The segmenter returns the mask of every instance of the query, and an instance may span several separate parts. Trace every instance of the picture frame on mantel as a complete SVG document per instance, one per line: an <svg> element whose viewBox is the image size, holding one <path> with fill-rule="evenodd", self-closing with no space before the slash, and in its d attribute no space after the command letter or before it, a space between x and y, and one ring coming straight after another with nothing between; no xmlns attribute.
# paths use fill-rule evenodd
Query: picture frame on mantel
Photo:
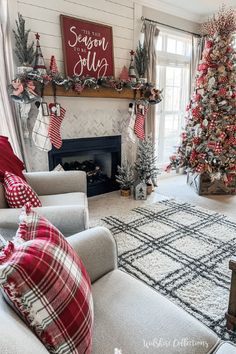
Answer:
<svg viewBox="0 0 236 354"><path fill-rule="evenodd" d="M109 76L114 76L114 65L113 42L113 31L111 26L109 26L80 19L64 15L60 15L61 31L62 35L63 57L64 55L65 71L66 75L71 76L77 75L78 76L99 78Z"/></svg>

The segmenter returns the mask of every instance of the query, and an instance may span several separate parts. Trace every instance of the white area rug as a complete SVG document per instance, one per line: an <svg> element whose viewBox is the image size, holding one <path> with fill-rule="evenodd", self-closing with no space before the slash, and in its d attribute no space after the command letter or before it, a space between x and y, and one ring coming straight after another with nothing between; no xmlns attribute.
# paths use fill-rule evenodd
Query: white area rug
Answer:
<svg viewBox="0 0 236 354"><path fill-rule="evenodd" d="M113 216L102 218L102 223L111 230L117 242L120 268L142 280L172 300L208 326L222 338L236 342L236 334L226 331L225 320L225 314L228 304L230 280L231 273L228 269L229 258L236 253L236 222L224 215L185 203L181 203L171 200L166 200L158 203L133 209L125 216Z"/></svg>

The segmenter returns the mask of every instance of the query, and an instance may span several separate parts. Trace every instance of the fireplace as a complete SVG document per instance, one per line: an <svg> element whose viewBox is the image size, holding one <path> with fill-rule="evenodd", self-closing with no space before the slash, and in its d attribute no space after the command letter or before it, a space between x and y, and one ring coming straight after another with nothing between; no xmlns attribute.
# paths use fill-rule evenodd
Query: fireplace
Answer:
<svg viewBox="0 0 236 354"><path fill-rule="evenodd" d="M119 189L119 185L115 180L115 175L117 172L117 166L121 164L121 135L116 136L86 138L70 139L63 140L62 148L58 149L53 148L48 154L49 160L49 170L53 170L58 164L61 164L65 170L82 170L86 172L87 176L87 190L88 196L93 196L113 191Z"/></svg>

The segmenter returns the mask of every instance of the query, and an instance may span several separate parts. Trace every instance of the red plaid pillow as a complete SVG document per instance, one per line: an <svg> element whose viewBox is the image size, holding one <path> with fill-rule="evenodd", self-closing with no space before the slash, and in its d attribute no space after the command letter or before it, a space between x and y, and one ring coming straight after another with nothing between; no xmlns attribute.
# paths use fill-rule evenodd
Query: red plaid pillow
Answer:
<svg viewBox="0 0 236 354"><path fill-rule="evenodd" d="M0 285L8 299L42 341L50 353L77 354L91 354L93 318L93 304L89 277L81 260L59 231L44 218L33 212L26 204L25 212L21 217L21 223L14 241L9 243L0 256Z"/></svg>
<svg viewBox="0 0 236 354"><path fill-rule="evenodd" d="M15 155L11 146L8 140L8 137L2 136L0 136L0 181L2 182L4 178L4 173L7 171L11 172L19 176L23 179L25 180L25 178L22 172L25 168L23 162Z"/></svg>
<svg viewBox="0 0 236 354"><path fill-rule="evenodd" d="M3 185L4 185L6 199L10 208L20 208L24 206L27 202L30 202L33 207L38 207L42 206L42 205L35 191L21 178L9 172L5 172Z"/></svg>

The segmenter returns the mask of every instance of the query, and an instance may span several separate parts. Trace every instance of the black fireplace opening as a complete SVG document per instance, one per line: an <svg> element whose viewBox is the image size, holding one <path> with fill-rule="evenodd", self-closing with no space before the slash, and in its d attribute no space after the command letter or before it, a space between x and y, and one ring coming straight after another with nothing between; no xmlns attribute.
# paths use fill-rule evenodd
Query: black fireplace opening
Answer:
<svg viewBox="0 0 236 354"><path fill-rule="evenodd" d="M116 136L86 138L70 139L63 140L62 147L58 150L54 148L49 152L49 170L53 170L59 163L66 171L73 170L81 170L85 172L87 176L87 192L88 196L92 196L110 192L119 189L119 186L116 180L115 176L117 172L117 166L121 164L121 135Z"/></svg>

